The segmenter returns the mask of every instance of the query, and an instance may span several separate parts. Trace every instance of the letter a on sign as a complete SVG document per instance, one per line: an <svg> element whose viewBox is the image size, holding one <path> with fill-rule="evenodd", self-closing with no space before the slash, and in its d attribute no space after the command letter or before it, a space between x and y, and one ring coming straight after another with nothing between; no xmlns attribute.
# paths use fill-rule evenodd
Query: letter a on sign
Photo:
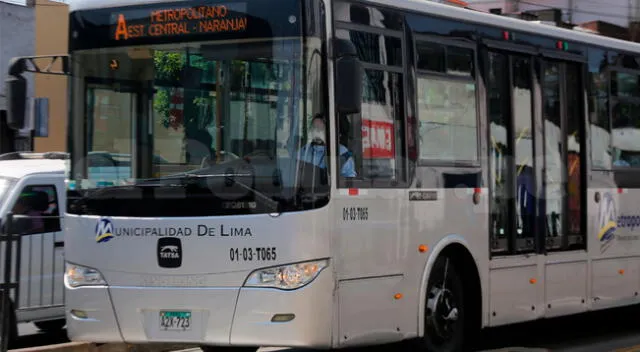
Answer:
<svg viewBox="0 0 640 352"><path fill-rule="evenodd" d="M118 18L117 27L115 33L115 40L119 40L122 35L126 41L128 39L128 35L125 17L124 16L123 14L119 14Z"/></svg>

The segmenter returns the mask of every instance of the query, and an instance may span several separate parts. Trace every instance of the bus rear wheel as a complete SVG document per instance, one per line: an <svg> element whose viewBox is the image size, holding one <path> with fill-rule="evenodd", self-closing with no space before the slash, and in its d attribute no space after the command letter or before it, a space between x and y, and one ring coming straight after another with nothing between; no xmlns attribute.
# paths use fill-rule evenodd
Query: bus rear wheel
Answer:
<svg viewBox="0 0 640 352"><path fill-rule="evenodd" d="M464 307L463 284L461 278L453 260L446 256L441 256L436 261L431 272L428 284L425 308L425 333L421 343L424 350L442 352L456 352L463 351L465 347L464 341L466 312Z"/></svg>

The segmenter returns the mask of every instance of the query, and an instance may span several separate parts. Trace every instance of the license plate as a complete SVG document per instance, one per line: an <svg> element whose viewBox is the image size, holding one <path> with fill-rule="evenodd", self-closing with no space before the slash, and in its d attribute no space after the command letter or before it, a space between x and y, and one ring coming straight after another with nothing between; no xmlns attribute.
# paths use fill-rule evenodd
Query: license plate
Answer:
<svg viewBox="0 0 640 352"><path fill-rule="evenodd" d="M160 329L165 330L175 330L179 331L190 330L191 326L191 312L183 311L160 311Z"/></svg>

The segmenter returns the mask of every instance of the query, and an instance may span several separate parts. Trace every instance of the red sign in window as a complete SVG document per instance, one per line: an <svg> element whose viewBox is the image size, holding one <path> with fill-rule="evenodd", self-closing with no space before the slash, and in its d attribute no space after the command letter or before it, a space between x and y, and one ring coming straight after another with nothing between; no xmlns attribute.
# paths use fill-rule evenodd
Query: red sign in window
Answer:
<svg viewBox="0 0 640 352"><path fill-rule="evenodd" d="M395 157L394 132L393 123L384 121L375 121L364 119L362 121L362 131L363 157L367 159L373 159L375 158L386 159Z"/></svg>

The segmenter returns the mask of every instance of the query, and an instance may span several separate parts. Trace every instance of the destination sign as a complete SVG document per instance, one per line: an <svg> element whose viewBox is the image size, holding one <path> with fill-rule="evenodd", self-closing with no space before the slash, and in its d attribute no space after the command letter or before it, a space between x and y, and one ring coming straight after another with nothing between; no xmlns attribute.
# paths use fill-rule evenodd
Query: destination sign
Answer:
<svg viewBox="0 0 640 352"><path fill-rule="evenodd" d="M204 42L215 41L234 41L248 39L262 39L296 37L302 35L300 0L188 0L190 1L158 2L109 8L90 9L74 11L70 16L70 26L69 51L99 48L132 46L137 45L157 45L200 41Z"/></svg>
<svg viewBox="0 0 640 352"><path fill-rule="evenodd" d="M246 15L246 5L242 3L226 4L164 7L166 8L140 9L112 13L111 39L118 41L127 41L132 39L187 36L201 34L230 33L241 33L247 31L250 21L250 17Z"/></svg>

